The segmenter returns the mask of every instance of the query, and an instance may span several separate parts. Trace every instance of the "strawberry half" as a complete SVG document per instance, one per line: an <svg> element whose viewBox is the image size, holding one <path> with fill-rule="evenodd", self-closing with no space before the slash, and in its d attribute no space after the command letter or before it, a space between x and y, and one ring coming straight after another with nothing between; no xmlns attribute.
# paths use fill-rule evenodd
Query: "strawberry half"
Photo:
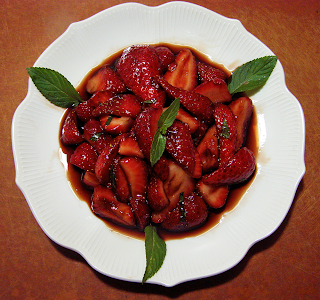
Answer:
<svg viewBox="0 0 320 300"><path fill-rule="evenodd" d="M215 186L217 185L211 185L205 184L201 179L197 184L197 189L202 198L203 198L208 205L210 207L216 209L223 207L225 205L229 192L229 186L227 185Z"/></svg>
<svg viewBox="0 0 320 300"><path fill-rule="evenodd" d="M69 110L62 126L61 139L64 145L73 145L80 144L83 140L82 134L81 136L78 126L77 117L77 116L74 110Z"/></svg>
<svg viewBox="0 0 320 300"><path fill-rule="evenodd" d="M119 147L118 153L123 156L128 156L133 157L144 158L144 156L135 137L131 135L125 134L124 133L123 137L120 142Z"/></svg>
<svg viewBox="0 0 320 300"><path fill-rule="evenodd" d="M86 171L83 175L81 179L82 179L83 184L87 187L92 189L97 186L101 184L100 183L97 178L94 172L90 171Z"/></svg>
<svg viewBox="0 0 320 300"><path fill-rule="evenodd" d="M78 146L77 147L73 153L70 158L70 163L85 171L94 171L97 160L97 154L93 147L88 143L87 142L83 142Z"/></svg>
<svg viewBox="0 0 320 300"><path fill-rule="evenodd" d="M130 117L119 117L108 115L102 115L99 119L101 125L106 132L112 135L118 135L122 133L126 133L129 132L132 127L134 123L134 119Z"/></svg>
<svg viewBox="0 0 320 300"><path fill-rule="evenodd" d="M227 77L228 77L226 73L220 69L214 67L203 62L199 61L198 60L197 65L198 75L201 82L211 81L215 79L215 78L219 78L225 81L226 81Z"/></svg>
<svg viewBox="0 0 320 300"><path fill-rule="evenodd" d="M164 75L164 79L170 84L175 87L189 91L194 89L197 85L197 64L194 56L189 49L182 49L178 54L175 59L175 61L168 66L168 71Z"/></svg>
<svg viewBox="0 0 320 300"><path fill-rule="evenodd" d="M160 61L161 71L164 72L168 69L168 65L174 61L175 60L175 56L173 52L167 47L163 46L156 46L155 49L158 55Z"/></svg>
<svg viewBox="0 0 320 300"><path fill-rule="evenodd" d="M148 203L151 209L157 211L163 210L165 208L169 205L169 201L166 195L164 190L164 186L163 182L158 176L153 173L152 174L149 183L148 189L147 192Z"/></svg>
<svg viewBox="0 0 320 300"><path fill-rule="evenodd" d="M120 157L119 157L114 160L114 163L112 169L112 174L113 178L112 183L114 189L117 196L117 198L120 202L127 203L129 202L131 195L128 181L127 180L126 176L121 166L120 165Z"/></svg>
<svg viewBox="0 0 320 300"><path fill-rule="evenodd" d="M88 101L90 102L93 107L97 107L101 104L106 103L104 102L110 101L108 100L114 96L114 93L110 91L99 91L95 93L94 93Z"/></svg>

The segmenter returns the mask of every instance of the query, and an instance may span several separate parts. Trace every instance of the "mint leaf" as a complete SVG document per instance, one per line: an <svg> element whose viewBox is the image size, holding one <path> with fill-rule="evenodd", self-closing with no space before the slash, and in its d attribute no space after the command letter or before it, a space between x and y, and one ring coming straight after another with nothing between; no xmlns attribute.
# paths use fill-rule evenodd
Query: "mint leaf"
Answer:
<svg viewBox="0 0 320 300"><path fill-rule="evenodd" d="M230 131L229 127L225 118L224 117L222 126L221 130L221 134L220 135L225 138L230 139Z"/></svg>
<svg viewBox="0 0 320 300"><path fill-rule="evenodd" d="M152 167L158 160L159 160L163 153L165 149L166 141L166 137L163 133L162 135L160 128L158 128L155 134L152 142L150 156L150 162Z"/></svg>
<svg viewBox="0 0 320 300"><path fill-rule="evenodd" d="M111 115L109 116L108 116L107 120L104 126L108 126L111 122L113 118L113 116Z"/></svg>
<svg viewBox="0 0 320 300"><path fill-rule="evenodd" d="M103 133L104 132L100 132L93 134L90 138L91 141L97 141L99 138Z"/></svg>
<svg viewBox="0 0 320 300"><path fill-rule="evenodd" d="M63 108L67 108L76 106L83 101L82 100L79 94L72 85L63 75L56 71L47 68L37 67L31 67L26 69L33 82L42 95L48 100L55 105Z"/></svg>
<svg viewBox="0 0 320 300"><path fill-rule="evenodd" d="M156 274L161 267L165 258L166 254L166 245L164 241L158 236L157 232L156 227L152 226L153 225L148 225L145 229L145 240L146 262L146 267L144 275L141 283L147 282L146 281Z"/></svg>
<svg viewBox="0 0 320 300"><path fill-rule="evenodd" d="M259 87L266 83L272 72L277 62L277 56L263 56L265 57L258 58L246 63L235 69L230 78L229 77L228 87L230 94L246 91Z"/></svg>
<svg viewBox="0 0 320 300"><path fill-rule="evenodd" d="M180 98L176 98L170 105L161 115L158 121L158 127L162 129L162 131L166 131L168 127L170 127L173 123L178 113L178 112L180 105Z"/></svg>

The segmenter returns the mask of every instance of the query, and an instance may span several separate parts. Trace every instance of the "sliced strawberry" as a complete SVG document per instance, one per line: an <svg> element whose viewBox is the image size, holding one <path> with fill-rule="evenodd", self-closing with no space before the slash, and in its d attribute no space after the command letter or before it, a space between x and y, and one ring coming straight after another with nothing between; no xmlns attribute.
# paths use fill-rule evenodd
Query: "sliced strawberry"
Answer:
<svg viewBox="0 0 320 300"><path fill-rule="evenodd" d="M92 114L94 117L98 117L105 114L113 115L121 117L125 116L134 118L140 113L141 109L141 104L137 97L135 95L131 94L120 94L122 95L117 95L111 98L107 101L95 108Z"/></svg>
<svg viewBox="0 0 320 300"><path fill-rule="evenodd" d="M250 149L243 147L228 161L224 163L215 171L210 174L203 176L203 182L206 184L211 184L222 185L226 184L228 185L240 183L246 180L254 173L255 169L255 159L254 155Z"/></svg>
<svg viewBox="0 0 320 300"><path fill-rule="evenodd" d="M217 133L216 125L212 125L208 130L205 135L201 140L197 148L198 153L199 153L202 165L202 169L204 173L208 173L213 171L211 170L218 168L219 164L219 145Z"/></svg>
<svg viewBox="0 0 320 300"><path fill-rule="evenodd" d="M164 186L163 182L158 176L153 173L151 176L148 187L147 193L148 203L151 209L157 211L163 210L165 208L169 205L169 201L166 195L164 190Z"/></svg>
<svg viewBox="0 0 320 300"><path fill-rule="evenodd" d="M83 175L82 177L82 181L84 185L88 188L92 188L91 189L99 185L100 185L100 183L97 178L94 172L90 171L86 171Z"/></svg>
<svg viewBox="0 0 320 300"><path fill-rule="evenodd" d="M94 93L88 101L90 102L92 106L97 107L102 104L106 102L115 95L113 92L109 91L99 91L95 93Z"/></svg>
<svg viewBox="0 0 320 300"><path fill-rule="evenodd" d="M113 167L112 168L112 172L113 180L111 180L116 194L119 201L124 203L128 203L130 199L131 195L128 181L127 180L126 176L121 166L120 165L120 158L116 158L114 161Z"/></svg>
<svg viewBox="0 0 320 300"><path fill-rule="evenodd" d="M77 147L73 153L70 158L70 163L85 171L94 171L97 160L97 154L93 147L88 143L87 142L83 142L78 146Z"/></svg>
<svg viewBox="0 0 320 300"><path fill-rule="evenodd" d="M92 113L94 109L94 107L89 100L88 100L81 103L77 106L74 109L78 117L81 121L86 122L91 119L93 118Z"/></svg>
<svg viewBox="0 0 320 300"><path fill-rule="evenodd" d="M144 156L135 137L133 135L129 135L127 134L125 135L124 135L120 142L119 147L118 153L121 155L126 156L133 157L144 158Z"/></svg>
<svg viewBox="0 0 320 300"><path fill-rule="evenodd" d="M110 171L113 164L114 160L118 153L119 141L118 139L113 139L100 154L97 160L95 168L95 174L101 184L107 184L110 180Z"/></svg>
<svg viewBox="0 0 320 300"><path fill-rule="evenodd" d="M226 80L228 76L227 75L225 72L220 69L214 67L203 62L198 61L197 63L197 67L199 78L201 82L211 81L215 79L215 78L219 78L223 80Z"/></svg>
<svg viewBox="0 0 320 300"><path fill-rule="evenodd" d="M244 144L246 140L247 132L250 122L253 111L253 106L252 102L250 98L246 96L244 96L232 101L229 105L229 107L233 113L235 117L236 123L237 138L236 145L236 149L237 149L241 148Z"/></svg>
<svg viewBox="0 0 320 300"><path fill-rule="evenodd" d="M129 132L132 127L134 123L134 119L130 117L119 117L108 115L104 115L99 118L100 122L101 125L106 132L113 135L118 135L122 133L126 133Z"/></svg>
<svg viewBox="0 0 320 300"><path fill-rule="evenodd" d="M190 133L188 125L178 120L175 120L172 125L168 128L167 132L167 136L166 149L175 159L184 170L191 176L197 178L201 177L201 163L200 159L196 160L195 154L196 150Z"/></svg>
<svg viewBox="0 0 320 300"><path fill-rule="evenodd" d="M193 193L187 197L183 197L182 201L179 201L175 209L168 213L165 219L161 224L161 227L171 231L185 231L197 228L201 225L207 220L208 214L208 210L206 205L202 198L195 193Z"/></svg>
<svg viewBox="0 0 320 300"><path fill-rule="evenodd" d="M78 127L77 116L74 110L69 110L62 126L61 139L64 145L73 145L80 144L83 140L83 138L80 132Z"/></svg>
<svg viewBox="0 0 320 300"><path fill-rule="evenodd" d="M160 83L163 88L168 94L174 98L180 98L180 103L190 112L195 116L201 120L211 123L214 119L214 105L209 98L199 94L192 91L188 91L181 89L175 87L171 85L163 78L159 77L155 77L155 80Z"/></svg>
<svg viewBox="0 0 320 300"><path fill-rule="evenodd" d="M170 84L175 87L189 91L194 89L197 85L197 64L194 56L189 49L182 49L178 54L175 59L175 61L168 66L168 71L164 75L164 79Z"/></svg>
<svg viewBox="0 0 320 300"><path fill-rule="evenodd" d="M198 146L201 140L205 135L207 131L209 126L205 122L201 121L200 120L198 129L192 134L192 136L195 146Z"/></svg>
<svg viewBox="0 0 320 300"><path fill-rule="evenodd" d="M88 93L93 94L98 91L109 91L117 93L122 93L126 92L126 88L124 83L119 77L115 71L109 66L106 65L102 67L95 73L93 75L87 82L86 89Z"/></svg>
<svg viewBox="0 0 320 300"><path fill-rule="evenodd" d="M219 78L215 78L214 80L202 83L196 87L193 91L207 97L214 103L220 103L229 102L232 100L232 96L229 92L228 87L225 81Z"/></svg>
<svg viewBox="0 0 320 300"><path fill-rule="evenodd" d="M175 60L175 56L174 54L168 47L164 46L156 46L155 49L158 55L160 62L161 67L161 71L164 72L168 69L168 65L174 61Z"/></svg>
<svg viewBox="0 0 320 300"><path fill-rule="evenodd" d="M235 117L234 116L231 110L227 105L223 104L218 104L215 106L215 110L214 115L218 133L219 138L220 137L222 136L229 139L233 142L235 143L237 138L236 125Z"/></svg>
<svg viewBox="0 0 320 300"><path fill-rule="evenodd" d="M205 184L201 179L197 184L197 189L202 198L203 198L208 205L209 207L217 209L222 207L225 205L229 191L229 186L227 185L220 185L220 186Z"/></svg>
<svg viewBox="0 0 320 300"><path fill-rule="evenodd" d="M158 55L154 47L147 45L136 45L126 48L123 52L116 65L117 71L126 85L132 92L140 97L145 101L152 101L154 106L159 107L163 107L165 102L165 94L153 80L154 76L161 75L161 67Z"/></svg>
<svg viewBox="0 0 320 300"><path fill-rule="evenodd" d="M235 153L236 152L235 143L228 138L222 137L220 135L219 142L219 146L220 150L219 155L219 165L220 165L229 160Z"/></svg>
<svg viewBox="0 0 320 300"><path fill-rule="evenodd" d="M135 219L132 211L129 205L122 203L117 200L115 195L113 191L109 188L104 186L98 185L100 186L95 187L92 197L91 207L93 212L101 217L106 218L112 221L122 225L131 227L135 227Z"/></svg>

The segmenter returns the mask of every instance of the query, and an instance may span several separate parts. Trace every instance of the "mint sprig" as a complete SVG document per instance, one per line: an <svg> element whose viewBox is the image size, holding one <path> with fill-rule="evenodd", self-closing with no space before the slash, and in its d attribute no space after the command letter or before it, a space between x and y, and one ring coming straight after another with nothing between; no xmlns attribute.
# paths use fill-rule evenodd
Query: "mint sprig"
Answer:
<svg viewBox="0 0 320 300"><path fill-rule="evenodd" d="M172 125L178 113L180 105L180 98L176 98L170 105L161 115L158 121L158 128L153 138L150 154L150 162L152 167L158 160L159 160L163 153L165 149L166 141L166 132L168 128Z"/></svg>
<svg viewBox="0 0 320 300"><path fill-rule="evenodd" d="M230 94L234 94L240 92L251 90L255 88L259 87L266 83L272 72L277 62L278 58L277 56L263 56L265 57L258 58L248 62L235 69L228 81L228 87Z"/></svg>
<svg viewBox="0 0 320 300"><path fill-rule="evenodd" d="M69 81L61 74L58 72L47 68L39 67L31 67L26 69L33 82L42 95L48 100L55 105L64 108L74 107L83 101L82 100L79 94Z"/></svg>
<svg viewBox="0 0 320 300"><path fill-rule="evenodd" d="M142 281L144 283L158 272L162 265L166 255L166 246L165 241L161 239L157 233L156 227L151 225L147 225L145 229L145 240L146 262L146 267L144 275Z"/></svg>

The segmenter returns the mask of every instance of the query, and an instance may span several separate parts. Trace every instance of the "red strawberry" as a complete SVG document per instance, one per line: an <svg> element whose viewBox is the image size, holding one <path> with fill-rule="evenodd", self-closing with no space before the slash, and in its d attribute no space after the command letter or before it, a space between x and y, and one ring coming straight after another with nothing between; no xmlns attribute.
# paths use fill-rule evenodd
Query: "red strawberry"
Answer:
<svg viewBox="0 0 320 300"><path fill-rule="evenodd" d="M222 186L211 185L205 184L201 179L197 184L197 189L202 198L203 198L208 205L209 206L216 209L220 208L225 205L229 192L229 188L228 185L220 185Z"/></svg>
<svg viewBox="0 0 320 300"><path fill-rule="evenodd" d="M168 69L168 65L174 61L175 60L175 56L173 52L167 47L163 46L156 46L155 49L158 55L160 62L162 72L164 72Z"/></svg>
<svg viewBox="0 0 320 300"><path fill-rule="evenodd" d="M89 144L85 142L84 142L77 146L77 147L73 153L70 158L70 163L85 171L94 171L97 160L97 154L93 147Z"/></svg>
<svg viewBox="0 0 320 300"><path fill-rule="evenodd" d="M232 98L231 94L229 92L228 87L225 81L219 78L215 78L214 80L202 83L195 88L194 91L195 92L207 97L214 103L220 103L229 102L233 99Z"/></svg>
<svg viewBox="0 0 320 300"><path fill-rule="evenodd" d="M246 96L244 96L232 101L229 105L229 107L233 113L235 117L236 123L237 138L236 145L236 149L238 149L243 146L246 140L248 126L249 126L251 118L253 111L253 106L252 102L250 98Z"/></svg>
<svg viewBox="0 0 320 300"><path fill-rule="evenodd" d="M112 169L113 174L113 178L112 183L116 194L119 201L125 203L129 202L131 195L128 181L122 168L120 165L120 157L114 160L114 163Z"/></svg>
<svg viewBox="0 0 320 300"><path fill-rule="evenodd" d="M142 230L150 223L150 209L146 201L146 197L148 181L148 167L144 160L133 157L128 158L124 158L120 160L120 164L125 174L128 181L131 193L130 204L134 213L137 223L139 229Z"/></svg>
<svg viewBox="0 0 320 300"><path fill-rule="evenodd" d="M161 74L161 68L158 55L154 47L147 45L137 45L126 48L117 62L117 71L128 88L133 91L133 93L141 97L145 101L153 101L155 107L163 107L165 100L165 95L158 85L153 81L153 77Z"/></svg>
<svg viewBox="0 0 320 300"><path fill-rule="evenodd" d="M219 146L220 150L219 157L219 165L220 165L229 160L235 153L236 152L235 143L230 140L229 138L221 137L219 139Z"/></svg>
<svg viewBox="0 0 320 300"><path fill-rule="evenodd" d="M191 176L195 178L201 178L201 163L200 159L196 161L196 149L194 146L189 129L188 125L178 120L175 120L172 125L168 128L167 132L167 136L166 149L175 159L184 170Z"/></svg>
<svg viewBox="0 0 320 300"><path fill-rule="evenodd" d="M78 128L77 116L74 110L69 110L62 126L61 139L64 145L73 145L80 144L83 140L83 138Z"/></svg>
<svg viewBox="0 0 320 300"><path fill-rule="evenodd" d="M130 117L119 117L108 115L104 115L100 117L100 123L104 130L108 133L114 135L118 135L122 133L126 133L130 131L130 130L134 124L134 119Z"/></svg>
<svg viewBox="0 0 320 300"><path fill-rule="evenodd" d="M104 102L110 101L108 100L114 96L114 93L110 91L99 91L95 93L94 93L88 101L90 102L92 106L97 107L101 104L106 103Z"/></svg>
<svg viewBox="0 0 320 300"><path fill-rule="evenodd" d="M89 188L93 188L99 185L100 185L100 183L97 178L94 172L88 171L87 171L83 174L82 179L82 181L85 186Z"/></svg>
<svg viewBox="0 0 320 300"><path fill-rule="evenodd" d="M252 175L255 170L255 159L254 155L250 149L243 147L231 158L220 166L218 169L210 174L203 176L203 181L205 184L228 185L240 183L248 179Z"/></svg>
<svg viewBox="0 0 320 300"><path fill-rule="evenodd" d="M202 164L202 169L204 173L208 173L212 171L214 169L218 168L219 164L219 146L216 127L215 125L212 125L208 130L205 135L201 140L197 148L198 153L199 153Z"/></svg>
<svg viewBox="0 0 320 300"><path fill-rule="evenodd" d="M124 93L126 90L125 84L123 82L119 77L115 71L109 66L106 65L102 67L95 73L93 75L87 82L86 89L88 93L93 94L98 91L110 91L116 93Z"/></svg>
<svg viewBox="0 0 320 300"><path fill-rule="evenodd" d="M210 99L204 96L199 94L192 91L188 91L177 88L171 85L163 78L158 76L159 77L155 77L155 80L158 81L167 93L174 98L180 98L180 103L190 112L201 120L211 123L214 119L214 104L210 100Z"/></svg>
<svg viewBox="0 0 320 300"><path fill-rule="evenodd" d="M208 210L206 205L202 198L195 193L193 193L187 197L183 197L183 200L178 203L175 209L168 213L165 219L161 224L161 227L171 231L184 231L196 228L203 224L207 220L208 214Z"/></svg>
<svg viewBox="0 0 320 300"><path fill-rule="evenodd" d="M101 184L107 184L110 180L110 171L115 158L118 154L119 140L115 138L111 141L101 153L98 158L96 163L95 170L95 174Z"/></svg>
<svg viewBox="0 0 320 300"><path fill-rule="evenodd" d="M90 100L88 100L81 103L76 107L74 109L78 117L81 121L86 122L91 119L93 118L92 113L94 109L94 107L91 103Z"/></svg>
<svg viewBox="0 0 320 300"><path fill-rule="evenodd" d="M117 95L111 98L107 101L95 108L92 114L94 117L98 117L104 114L109 114L121 117L124 116L135 118L140 112L141 110L141 104L137 97L135 95L129 94L120 94L122 95Z"/></svg>
<svg viewBox="0 0 320 300"><path fill-rule="evenodd" d="M131 135L125 134L127 135L124 135L120 142L118 152L120 155L133 157L144 158L144 156L135 137Z"/></svg>
<svg viewBox="0 0 320 300"><path fill-rule="evenodd" d="M198 129L192 134L192 136L195 146L199 145L199 143L201 140L205 135L207 131L209 126L205 122L201 121L200 120Z"/></svg>
<svg viewBox="0 0 320 300"><path fill-rule="evenodd" d="M163 182L158 176L153 173L151 176L148 187L147 193L148 203L151 209L154 210L158 211L162 210L168 206L169 205L169 201L166 195L164 190L164 186Z"/></svg>
<svg viewBox="0 0 320 300"><path fill-rule="evenodd" d="M117 200L115 195L113 191L109 188L104 186L98 185L100 186L95 187L92 197L91 207L93 212L101 217L106 218L112 221L122 225L131 227L135 227L135 219L132 211L129 205L122 203Z"/></svg>
<svg viewBox="0 0 320 300"><path fill-rule="evenodd" d="M164 75L164 79L170 84L175 87L189 91L194 89L197 84L197 64L194 56L189 49L182 49L178 54L175 59L175 61L168 66L168 71Z"/></svg>
<svg viewBox="0 0 320 300"><path fill-rule="evenodd" d="M215 79L215 78L219 78L223 80L226 80L228 76L227 75L225 72L219 69L207 64L203 62L198 61L197 63L197 67L199 78L201 82L211 81Z"/></svg>

